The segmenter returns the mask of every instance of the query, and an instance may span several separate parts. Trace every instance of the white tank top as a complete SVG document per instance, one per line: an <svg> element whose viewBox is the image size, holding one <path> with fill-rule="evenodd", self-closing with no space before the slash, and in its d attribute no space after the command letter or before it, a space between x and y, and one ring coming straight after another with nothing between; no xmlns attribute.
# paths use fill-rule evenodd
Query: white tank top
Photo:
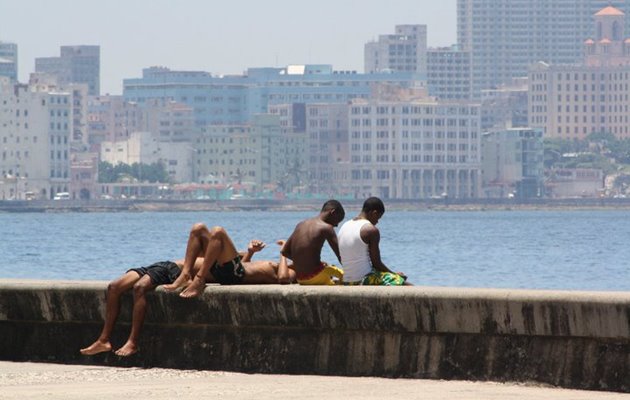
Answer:
<svg viewBox="0 0 630 400"><path fill-rule="evenodd" d="M362 227L366 224L371 224L368 220L362 219L350 220L343 224L338 233L338 240L340 255L344 272L344 281L349 282L353 282L360 281L365 276L371 272L372 268L368 245L361 239L360 232Z"/></svg>

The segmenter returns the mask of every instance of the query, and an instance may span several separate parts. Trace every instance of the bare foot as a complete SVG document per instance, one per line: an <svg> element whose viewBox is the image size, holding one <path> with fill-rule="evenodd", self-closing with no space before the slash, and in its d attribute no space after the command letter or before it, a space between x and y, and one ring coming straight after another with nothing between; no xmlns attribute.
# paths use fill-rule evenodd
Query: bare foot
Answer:
<svg viewBox="0 0 630 400"><path fill-rule="evenodd" d="M109 341L105 342L102 342L98 340L88 347L79 350L82 355L93 355L104 352L108 352L112 350L112 347L110 342Z"/></svg>
<svg viewBox="0 0 630 400"><path fill-rule="evenodd" d="M130 356L134 354L139 350L136 344L132 342L128 341L122 346L122 347L115 351L115 354L121 357L126 357Z"/></svg>
<svg viewBox="0 0 630 400"><path fill-rule="evenodd" d="M181 273L178 277L173 283L169 284L163 285L163 288L167 291L174 291L181 287L186 287L192 283L191 275L187 274Z"/></svg>
<svg viewBox="0 0 630 400"><path fill-rule="evenodd" d="M200 296L204 292L205 286L205 280L199 277L200 276L195 276L195 278L189 286L184 290L180 293L180 297L187 298L191 298Z"/></svg>

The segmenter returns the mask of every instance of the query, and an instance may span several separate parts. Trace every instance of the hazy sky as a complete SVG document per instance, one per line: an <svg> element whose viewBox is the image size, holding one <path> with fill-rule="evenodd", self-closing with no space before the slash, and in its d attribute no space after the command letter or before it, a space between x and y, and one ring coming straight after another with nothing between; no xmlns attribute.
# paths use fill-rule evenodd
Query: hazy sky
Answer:
<svg viewBox="0 0 630 400"><path fill-rule="evenodd" d="M335 69L363 71L363 45L381 34L392 33L396 24L428 24L428 46L446 46L456 42L456 0L320 0L316 1L294 0L220 0L0 0L0 40L18 43L20 81L26 81L33 70L35 57L58 56L60 45L92 44L101 46L101 93L122 93L122 78L140 77L142 68L155 65L167 66L173 69L202 70L217 74L240 74L248 67L279 66L310 63L333 64Z"/></svg>

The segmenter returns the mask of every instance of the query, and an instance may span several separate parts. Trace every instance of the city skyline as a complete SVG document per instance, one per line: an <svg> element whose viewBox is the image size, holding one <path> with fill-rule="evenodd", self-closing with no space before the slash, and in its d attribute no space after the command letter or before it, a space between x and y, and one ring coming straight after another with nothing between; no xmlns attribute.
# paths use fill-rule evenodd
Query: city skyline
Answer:
<svg viewBox="0 0 630 400"><path fill-rule="evenodd" d="M122 94L122 79L142 76L142 68L158 65L174 69L207 71L216 75L240 74L250 67L283 66L290 64L332 64L335 69L363 71L363 52L365 43L392 29L395 24L426 24L428 28L428 46L447 46L456 43L456 0L438 3L427 0L397 0L387 3L371 1L334 3L330 0L320 1L316 8L308 9L287 0L273 0L265 3L249 2L245 11L241 4L187 0L184 7L177 7L167 0L123 2L118 0L102 3L91 0L78 3L68 0L62 0L52 3L34 0L15 2L1 0L0 5L0 40L18 44L19 81L25 81L34 70L35 58L55 56L63 45L101 45L101 93Z"/></svg>

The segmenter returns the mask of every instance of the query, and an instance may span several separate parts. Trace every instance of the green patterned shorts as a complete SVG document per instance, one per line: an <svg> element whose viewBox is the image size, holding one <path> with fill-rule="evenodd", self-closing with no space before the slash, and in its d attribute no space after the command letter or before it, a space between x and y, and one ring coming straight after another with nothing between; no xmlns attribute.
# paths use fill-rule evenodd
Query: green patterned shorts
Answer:
<svg viewBox="0 0 630 400"><path fill-rule="evenodd" d="M374 271L364 277L361 281L353 284L366 285L395 286L405 285L404 284L407 278L395 273ZM347 284L351 285L354 283L349 283Z"/></svg>

